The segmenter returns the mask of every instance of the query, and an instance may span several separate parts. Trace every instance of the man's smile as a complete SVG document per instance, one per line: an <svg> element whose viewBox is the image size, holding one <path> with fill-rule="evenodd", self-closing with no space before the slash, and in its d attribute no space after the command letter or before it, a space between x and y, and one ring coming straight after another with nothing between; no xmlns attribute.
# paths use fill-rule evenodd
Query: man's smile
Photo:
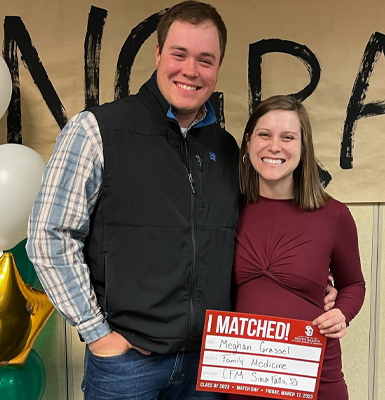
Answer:
<svg viewBox="0 0 385 400"><path fill-rule="evenodd" d="M189 86L184 84L178 83L175 84L180 88L184 90L190 91L194 91L198 89L198 87L194 86Z"/></svg>

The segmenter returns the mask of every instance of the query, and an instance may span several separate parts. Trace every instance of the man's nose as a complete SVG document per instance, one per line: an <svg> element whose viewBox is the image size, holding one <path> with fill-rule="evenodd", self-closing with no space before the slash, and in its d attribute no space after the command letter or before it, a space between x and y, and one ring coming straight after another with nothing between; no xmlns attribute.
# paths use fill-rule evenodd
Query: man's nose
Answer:
<svg viewBox="0 0 385 400"><path fill-rule="evenodd" d="M198 71L196 61L193 59L191 58L187 58L184 64L183 71L182 71L185 76L191 77L195 77L198 75Z"/></svg>

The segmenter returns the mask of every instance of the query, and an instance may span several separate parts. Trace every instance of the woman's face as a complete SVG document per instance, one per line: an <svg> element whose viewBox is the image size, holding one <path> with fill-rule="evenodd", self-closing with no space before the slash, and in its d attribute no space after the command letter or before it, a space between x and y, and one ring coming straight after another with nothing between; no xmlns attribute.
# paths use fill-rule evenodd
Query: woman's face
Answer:
<svg viewBox="0 0 385 400"><path fill-rule="evenodd" d="M281 195L285 196L292 197L294 184L293 173L300 161L301 149L301 128L298 115L295 111L279 110L273 110L260 117L250 138L247 144L247 150L252 164L258 173L259 177L260 195L265 195L273 190L278 190Z"/></svg>

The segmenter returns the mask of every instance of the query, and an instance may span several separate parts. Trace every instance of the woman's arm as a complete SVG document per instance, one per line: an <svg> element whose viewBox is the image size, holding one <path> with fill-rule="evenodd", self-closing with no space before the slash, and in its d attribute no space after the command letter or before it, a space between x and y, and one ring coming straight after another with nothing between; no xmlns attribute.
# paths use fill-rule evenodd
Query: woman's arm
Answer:
<svg viewBox="0 0 385 400"><path fill-rule="evenodd" d="M357 229L348 207L342 204L340 215L336 225L334 244L331 257L330 269L334 276L334 281L338 294L334 309L323 314L312 322L319 327L321 333L327 337L340 338L346 334L346 327L362 307L365 294L365 281L362 273L359 253Z"/></svg>

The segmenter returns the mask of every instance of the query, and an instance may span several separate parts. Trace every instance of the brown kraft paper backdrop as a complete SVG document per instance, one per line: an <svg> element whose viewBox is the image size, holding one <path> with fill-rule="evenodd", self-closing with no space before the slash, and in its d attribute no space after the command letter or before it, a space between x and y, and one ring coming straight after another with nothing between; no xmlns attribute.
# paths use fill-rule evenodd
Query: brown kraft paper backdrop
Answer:
<svg viewBox="0 0 385 400"><path fill-rule="evenodd" d="M226 128L240 141L249 111L249 76L253 101L275 94L301 93L312 120L316 153L326 175L330 175L327 192L343 202L385 202L385 186L380 178L385 176L385 167L381 155L385 132L385 105L384 65L385 29L385 3L379 0L332 1L284 0L235 1L225 0L212 0L213 4L222 16L228 28L228 43L216 90L224 93L224 115ZM138 44L138 38L157 18L156 14L176 3L175 1L125 0L73 1L43 0L29 1L15 0L1 5L3 49L7 50L11 38L15 37L20 82L21 138L23 144L36 150L48 161L60 130L60 123L85 108L86 85L88 101L108 102L114 100L117 69L124 75L124 60L135 52L132 47ZM135 93L143 82L149 78L155 68L154 55L156 35L152 34L141 46L134 60L129 83L130 93ZM88 46L88 55L93 55L94 66L99 64L99 84L90 73L86 84L85 75L85 38L95 25L102 29L101 39L94 35L96 47ZM0 144L7 143L7 113L0 121ZM138 28L128 41L127 50L118 61L123 47L132 30ZM267 52L262 56L261 75L258 71L260 51ZM56 120L47 104L57 110ZM88 27L90 12L93 17L93 25ZM261 77L261 92L256 91ZM51 82L51 92L45 93ZM311 87L303 92L308 83Z"/></svg>

